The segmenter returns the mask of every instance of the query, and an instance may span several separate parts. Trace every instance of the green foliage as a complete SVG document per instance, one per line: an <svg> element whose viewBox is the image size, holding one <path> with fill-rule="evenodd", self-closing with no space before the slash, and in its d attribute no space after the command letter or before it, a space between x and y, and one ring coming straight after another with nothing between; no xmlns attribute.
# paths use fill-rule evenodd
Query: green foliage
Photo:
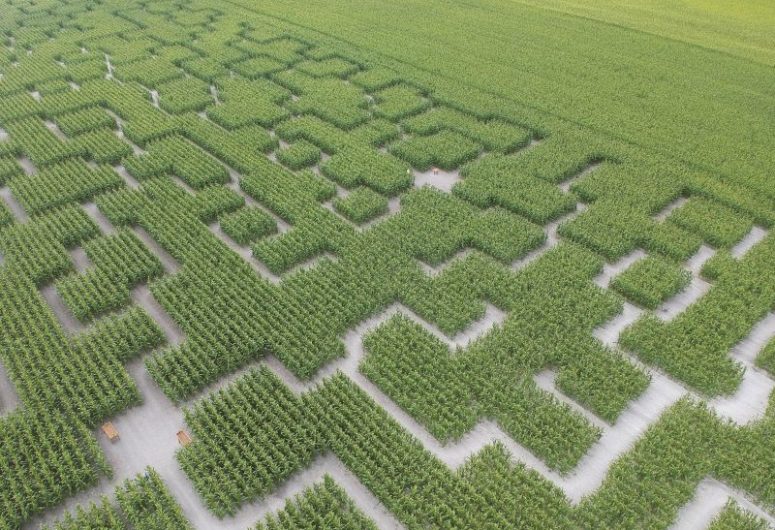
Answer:
<svg viewBox="0 0 775 530"><path fill-rule="evenodd" d="M416 440L406 436L398 425L345 377L336 375L300 400L290 397L282 386L269 403L260 398L281 383L275 377L264 370L250 373L239 380L235 386L206 405L215 414L221 414L219 424L229 429L241 424L240 432L259 430L260 438L250 437L251 442L261 440L268 435L293 437L288 441L261 446L263 450L252 452L251 464L247 466L246 453L233 450L241 434L224 438L217 452L194 451L199 439L179 454L188 475L199 478L201 468L220 475L219 487L205 492L205 499L230 506L262 493L281 476L291 473L301 464L298 459L314 446L318 452L328 447L407 527L447 528L451 523L456 527L478 527L490 523L502 528L506 521L476 495L473 486L447 469L440 461L429 457ZM197 424L201 436L207 439L216 436L215 423ZM259 422L247 419L251 405L260 407L253 414L260 414L263 420ZM240 469L253 469L249 476L244 476ZM364 451L372 451L373 457L363 458ZM302 453L290 453L293 448Z"/></svg>
<svg viewBox="0 0 775 530"><path fill-rule="evenodd" d="M625 203L611 199L597 202L573 220L562 224L559 229L559 234L596 251L604 256L610 261L615 261L639 247L651 253L661 254L675 261L686 260L698 250L701 244L701 240L689 232L679 228L671 223L657 224L644 212L631 208Z"/></svg>
<svg viewBox="0 0 775 530"><path fill-rule="evenodd" d="M96 227L80 208L72 208L41 215L26 223L12 226L0 234L0 245L4 254L4 265L0 279L0 312L3 316L5 331L0 337L0 352L22 401L29 407L61 411L91 426L100 420L139 402L139 394L132 380L121 365L129 359L158 345L163 339L161 332L146 313L137 309L106 319L93 329L72 339L67 337L37 290L37 285L50 281L73 267L65 248L74 246L95 235ZM38 366L47 366L48 370L40 371Z"/></svg>
<svg viewBox="0 0 775 530"><path fill-rule="evenodd" d="M181 65L182 69L197 78L212 83L217 78L227 74L227 70L220 61L212 57L199 57L184 61Z"/></svg>
<svg viewBox="0 0 775 530"><path fill-rule="evenodd" d="M775 375L775 339L771 339L759 354L756 360L758 366L766 370L771 374Z"/></svg>
<svg viewBox="0 0 775 530"><path fill-rule="evenodd" d="M402 317L395 317L382 329L365 338L364 345L369 354L360 369L403 408L427 427L440 440L456 439L472 428L479 416L492 416L501 419L501 425L514 437L551 465L564 471L572 468L576 461L599 436L599 432L582 417L556 402L537 388L529 379L520 377L509 370L501 369L514 375L517 382L512 388L496 390L498 384L490 379L495 375L485 368L472 372L477 355L472 353L452 359L446 349L417 325ZM567 437L538 435L554 428L573 435ZM411 379L403 376L413 366Z"/></svg>
<svg viewBox="0 0 775 530"><path fill-rule="evenodd" d="M749 232L753 225L751 219L717 203L701 198L692 198L683 206L672 213L668 219L669 221L698 234L711 245L719 247L730 247L739 241Z"/></svg>
<svg viewBox="0 0 775 530"><path fill-rule="evenodd" d="M210 95L209 86L204 82L195 78L182 78L159 85L158 89L159 97L159 106L166 111L173 114L178 114L191 111L200 111L213 102L212 96Z"/></svg>
<svg viewBox="0 0 775 530"><path fill-rule="evenodd" d="M660 153L701 166L701 171L736 188L750 187L772 197L772 190L765 176L773 162L768 122L751 102L753 97L768 100L772 73L763 65L658 36L661 30L640 32L637 39L619 23L599 23L575 2L560 2L583 16L573 16L540 2L529 5L498 2L483 12L472 4L441 12L428 10L419 5L386 11L380 2L370 1L356 14L344 7L332 10L321 7L288 13L283 3L276 0L262 7L261 13L282 18L296 27L310 28L303 36L315 41L321 33L340 27L348 44L337 46L347 50L365 50L380 63L399 70L404 77L413 74L440 89L438 98L474 107L484 114L508 109L534 127L554 133L559 125L578 124L592 140L597 131L643 148L655 157ZM685 22L692 20L724 20L725 35L734 34L737 43L752 42L751 28L768 24L772 17L769 4L757 4L765 11L735 7L711 11L705 2L694 2L690 5L666 5L656 16L628 7L653 27L677 26L677 36L692 31L703 35L698 42L720 44L717 31L706 31L704 25ZM612 1L603 6L584 1L607 22L620 17L623 12ZM729 26L730 13L744 14L753 20ZM658 49L665 53L652 55L643 63L643 51ZM389 27L389 32L359 31L353 28L374 28ZM674 57L681 57L687 68L675 69ZM684 15L678 19L658 15L677 11ZM592 30L600 38L579 43ZM746 131L751 134L724 135L718 131ZM610 68L613 61L620 61L621 69ZM251 3L241 0L240 5L249 7ZM393 61L380 60L387 54ZM675 86L688 88L678 93Z"/></svg>
<svg viewBox="0 0 775 530"><path fill-rule="evenodd" d="M66 250L97 234L98 228L82 209L74 206L67 206L36 217L34 222L22 224L18 223L0 233L0 247L10 271L21 273L38 286L48 282L64 272L71 270L72 264Z"/></svg>
<svg viewBox="0 0 775 530"><path fill-rule="evenodd" d="M6 158L0 157L0 185L2 185L14 177L22 174L23 172L21 168L16 161L11 158Z"/></svg>
<svg viewBox="0 0 775 530"><path fill-rule="evenodd" d="M734 273L737 263L737 261L730 252L724 250L720 250L704 263L701 270L701 275L705 278L712 281L718 280L723 275L729 273Z"/></svg>
<svg viewBox="0 0 775 530"><path fill-rule="evenodd" d="M172 173L178 176L191 187L198 190L213 184L225 184L230 179L227 170L214 159L208 156L183 138L176 136L171 136L150 144L145 154L129 158L125 162L126 169L138 179L143 180L168 173Z"/></svg>
<svg viewBox="0 0 775 530"><path fill-rule="evenodd" d="M524 216L535 222L543 224L567 212L573 211L577 206L573 197L562 193L557 187L538 178L526 174L520 163L522 158L488 156L465 167L460 173L465 179L456 185L453 190L456 195L482 207L497 205Z"/></svg>
<svg viewBox="0 0 775 530"><path fill-rule="evenodd" d="M67 307L79 321L85 322L105 312L116 310L130 303L130 291L121 278L112 278L109 274L97 272L80 276L68 276L58 281L56 287L59 294Z"/></svg>
<svg viewBox="0 0 775 530"><path fill-rule="evenodd" d="M73 144L79 146L83 151L87 157L100 164L117 164L124 158L132 154L132 150L131 146L117 137L112 130L104 128L88 132L74 139Z"/></svg>
<svg viewBox="0 0 775 530"><path fill-rule="evenodd" d="M0 198L0 228L12 224L14 221L14 217L12 213L4 201Z"/></svg>
<svg viewBox="0 0 775 530"><path fill-rule="evenodd" d="M406 161L419 170L425 171L435 165L444 170L454 170L466 162L475 159L481 152L480 146L458 133L447 131L442 131L428 136L410 138L391 146L391 152Z"/></svg>
<svg viewBox="0 0 775 530"><path fill-rule="evenodd" d="M392 121L396 121L418 113L430 107L431 104L418 89L404 85L395 85L384 89L374 94L375 102L375 114Z"/></svg>
<svg viewBox="0 0 775 530"><path fill-rule="evenodd" d="M370 92L386 88L400 82L400 80L396 72L384 67L372 66L371 68L362 71L355 74L350 78L351 82L361 87Z"/></svg>
<svg viewBox="0 0 775 530"><path fill-rule="evenodd" d="M311 114L340 128L348 130L360 125L368 120L369 115L366 109L367 101L363 92L354 85L345 83L341 80L328 78L317 78L293 72L287 75L277 75L276 79L295 93L300 92L298 100L288 103L288 109L297 114Z"/></svg>
<svg viewBox="0 0 775 530"><path fill-rule="evenodd" d="M119 226L136 224L139 210L146 199L140 192L126 188L121 188L116 190L104 193L95 198L95 202L99 209L108 219L113 224Z"/></svg>
<svg viewBox="0 0 775 530"><path fill-rule="evenodd" d="M371 333L364 338L364 346L368 354L359 369L381 388L388 389L388 393L395 402L415 418L428 427L430 432L440 440L458 439L475 425L478 411L467 404L475 400L467 386L456 378L460 362L450 362L448 349L432 337L418 325L404 316L396 316L378 330ZM415 377L410 386L400 380L400 373L411 365L415 365Z"/></svg>
<svg viewBox="0 0 775 530"><path fill-rule="evenodd" d="M338 58L328 58L330 59L302 61L294 65L295 68L304 73L314 77L326 77L333 76L343 78L347 77L358 70L357 66L344 59Z"/></svg>
<svg viewBox="0 0 775 530"><path fill-rule="evenodd" d="M299 61L302 57L300 53L308 47L306 44L292 37L286 35L279 38L267 38L261 39L261 42L243 41L236 44L236 48L246 53L249 57L264 56L268 56L287 65ZM271 37L279 36L276 34Z"/></svg>
<svg viewBox="0 0 775 530"><path fill-rule="evenodd" d="M39 107L36 102L29 93L18 93L4 98L0 106L0 117L2 117L5 123L9 121L30 116L37 114Z"/></svg>
<svg viewBox="0 0 775 530"><path fill-rule="evenodd" d="M407 166L393 157L359 147L339 151L321 165L321 169L326 176L348 188L360 185L365 185L380 193L392 196L406 189L411 185L413 178Z"/></svg>
<svg viewBox="0 0 775 530"><path fill-rule="evenodd" d="M211 122L194 117L190 117L186 122L186 133L190 139L237 170L243 172L247 172L253 169L258 161L263 159L262 153L272 150L277 146L277 139L269 135L264 128L256 125L249 125L242 127L237 131L229 132Z"/></svg>
<svg viewBox="0 0 775 530"><path fill-rule="evenodd" d="M316 164L321 159L321 152L318 147L304 140L300 140L287 148L277 151L277 160L287 167L292 170L299 170Z"/></svg>
<svg viewBox="0 0 775 530"><path fill-rule="evenodd" d="M498 119L488 120L480 120L469 114L446 107L438 106L428 112L406 119L401 123L408 132L425 136L439 132L446 129L457 132L473 141L482 144L487 151L508 152L527 144L531 137L531 133L519 126ZM417 98L414 109L420 110L428 107ZM388 93L395 97L394 89L388 89L378 94ZM399 90L397 94L402 94L402 98L406 99L407 95Z"/></svg>
<svg viewBox="0 0 775 530"><path fill-rule="evenodd" d="M568 182L571 191L587 203L614 204L625 206L629 210L653 216L680 198L684 192L682 177L673 173L673 168L666 168L652 160L639 160L635 163L623 163L615 157L603 154L598 150L591 150L589 146L576 146L576 150L583 149L577 155L584 153L584 157L577 159L577 166L561 180Z"/></svg>
<svg viewBox="0 0 775 530"><path fill-rule="evenodd" d="M219 218L220 225L224 232L236 242L241 245L246 245L260 238L273 233L277 231L277 224L273 218L257 207L244 207L232 213L224 215Z"/></svg>
<svg viewBox="0 0 775 530"><path fill-rule="evenodd" d="M775 222L767 114L770 73L725 57L601 25L514 3L450 9L332 4L292 9L282 2L234 0L231 10L204 0L187 3L85 3L56 1L0 5L0 126L0 182L9 183L31 218L0 227L0 356L23 406L0 421L2 427L21 417L38 427L55 410L64 415L53 428L17 429L1 435L0 528L28 525L32 514L90 486L103 464L89 430L141 401L124 364L162 343L164 335L148 314L136 307L98 319L79 335L67 335L39 292L45 285L70 286L69 304L83 317L126 305L130 284L161 275L159 261L125 230L104 238L77 202L94 201L116 227L140 226L181 265L176 273L151 282L152 294L186 335L182 344L156 351L146 362L150 374L171 399L185 401L224 376L269 355L303 381L346 353L343 340L354 327L398 302L445 334L454 335L480 319L490 303L506 315L503 322L454 353L418 322L398 316L368 334L363 371L379 389L442 441L460 438L478 421L491 421L555 471L572 471L600 432L590 421L536 386L534 376L552 370L557 390L611 424L646 387L649 378L623 356L594 339L594 330L621 312L621 299L593 283L603 264L643 247L659 267L624 273L644 293L662 299L676 268L706 241L726 249L755 223L769 229ZM735 426L686 401L671 409L614 466L602 487L574 508L550 482L514 461L501 445L488 446L454 471L432 455L352 381L336 373L298 398L263 367L189 410L195 441L179 457L194 484L221 515L268 494L320 454L332 453L408 528L665 528L707 475L745 491L765 508L773 504L772 414L746 428ZM739 260L724 249L703 268L712 291L671 322L643 319L624 334L622 346L688 385L707 394L734 392L741 377L728 352L775 306L772 241L769 237ZM173 503L151 472L123 487L120 521L144 528L186 527ZM338 490L326 480L265 525L364 525ZM361 231L326 208L337 192L331 180L353 190L349 199L368 213L401 193L401 206L395 214ZM462 169L452 195L412 188L410 163ZM514 271L513 261L542 246L547 223L578 210L578 200L588 207L560 227L561 244ZM68 526L111 526L111 508L102 506L75 514ZM278 137L293 145L278 156L298 168L327 153L320 172L290 170L265 156L278 148ZM253 245L254 258L235 254L207 225L217 219L235 241ZM93 267L76 276L67 250L91 246ZM258 258L278 274L328 254L272 283L246 261ZM109 168L89 163L123 164L142 184L131 190ZM654 216L682 195L692 199L663 223ZM85 462L70 442L69 430L82 431ZM270 211L290 226L283 234L255 242L276 229ZM257 207L224 184L235 178ZM28 157L38 173L26 176L18 161ZM149 91L159 90L161 109L152 106ZM772 370L768 345L759 362ZM441 268L426 275L419 261ZM682 58L679 70L664 57ZM125 138L148 152L138 155Z"/></svg>
<svg viewBox="0 0 775 530"><path fill-rule="evenodd" d="M122 81L135 81L147 87L155 88L163 83L182 77L182 72L170 62L164 60L160 57L152 58L143 59L129 63L118 65L115 70L115 77Z"/></svg>
<svg viewBox="0 0 775 530"><path fill-rule="evenodd" d="M156 471L149 467L144 472L133 479L127 479L116 491L116 496L119 505L126 519L134 530L192 530L192 526L185 518L180 507L169 492Z"/></svg>
<svg viewBox="0 0 775 530"><path fill-rule="evenodd" d="M160 345L164 340L164 335L158 326L144 310L133 306L123 313L109 316L98 321L88 333L84 333L73 339L72 344L77 353L86 357L93 355L111 356L122 362L127 362ZM126 389L118 389L114 392L126 392Z"/></svg>
<svg viewBox="0 0 775 530"><path fill-rule="evenodd" d="M250 373L225 390L216 394L186 411L186 420L196 440L178 453L178 460L209 508L220 517L233 514L241 503L258 498L270 492L294 472L310 464L318 443L305 417L301 404L280 381L264 368ZM223 443L224 439L240 440L248 446L244 452L232 452ZM271 453L271 462L260 456ZM250 466L243 465L252 462Z"/></svg>
<svg viewBox="0 0 775 530"><path fill-rule="evenodd" d="M74 513L68 513L52 527L45 526L43 530L192 530L192 526L185 518L180 507L170 493L155 470L149 466L144 472L133 478L124 480L115 490L118 507L114 507L104 496L98 505L93 503L87 508L78 505Z"/></svg>
<svg viewBox="0 0 775 530"><path fill-rule="evenodd" d="M216 185L206 187L197 193L193 204L196 216L204 223L209 224L215 221L218 216L231 212L245 205L245 199L238 193L226 187Z"/></svg>
<svg viewBox="0 0 775 530"><path fill-rule="evenodd" d="M770 503L773 498L766 474L775 469L775 462L765 454L767 444L762 442L771 436L772 422L770 418L749 427L737 427L718 419L702 405L684 398L664 413L658 422L652 425L631 451L615 462L600 489L593 495L582 501L578 508L579 527L606 529L627 520L626 528L667 528L675 519L681 506L691 500L701 479L711 475L726 483L753 493L764 503ZM741 450L750 451L745 458L740 458Z"/></svg>
<svg viewBox="0 0 775 530"><path fill-rule="evenodd" d="M121 519L117 510L109 504L107 498L103 497L98 505L93 503L90 507L86 508L78 506L74 514L69 512L58 522L52 527L44 527L45 530L126 530L126 527Z"/></svg>
<svg viewBox="0 0 775 530"><path fill-rule="evenodd" d="M0 474L3 486L0 490L0 525L5 528L19 528L23 522L51 507L55 506L71 495L95 485L101 475L110 473L95 439L83 425L56 412L47 412L42 409L16 412L0 420ZM48 458L49 453L60 458Z"/></svg>
<svg viewBox="0 0 775 530"><path fill-rule="evenodd" d="M288 96L288 91L273 83L263 80L246 81L245 79L218 79L216 85L219 96L222 100L222 104L207 109L207 116L213 121L230 130L252 124L259 124L266 127L270 127L289 116L289 112L278 104Z"/></svg>
<svg viewBox="0 0 775 530"><path fill-rule="evenodd" d="M118 309L128 304L130 300L130 288L162 274L163 270L161 263L130 230L122 229L117 234L91 240L84 247L87 255L94 266L82 275L74 274L56 281L56 288L66 305L80 321L86 321L102 313Z"/></svg>
<svg viewBox="0 0 775 530"><path fill-rule="evenodd" d="M356 223L363 223L387 212L388 210L388 199L368 188L361 187L353 190L344 198L336 197L333 201L333 206L337 211L350 220Z"/></svg>
<svg viewBox="0 0 775 530"><path fill-rule="evenodd" d="M40 168L63 161L68 158L86 155L85 149L75 141L63 142L37 118L26 118L5 125L15 144L21 147L36 167Z"/></svg>
<svg viewBox="0 0 775 530"><path fill-rule="evenodd" d="M80 160L71 160L54 165L36 175L16 178L9 184L15 195L27 212L37 213L61 206L70 202L83 202L97 194L124 185L121 177L109 167L102 166L95 170L90 168Z"/></svg>
<svg viewBox="0 0 775 530"><path fill-rule="evenodd" d="M285 69L287 65L268 56L258 56L233 65L234 70L249 79L256 79Z"/></svg>
<svg viewBox="0 0 775 530"><path fill-rule="evenodd" d="M709 530L767 530L771 528L765 520L742 509L738 504L733 501L728 501L722 512L712 521Z"/></svg>
<svg viewBox="0 0 775 530"><path fill-rule="evenodd" d="M63 79L52 79L52 80L39 84L35 87L38 92L43 96L55 94L71 90L71 88L67 81Z"/></svg>
<svg viewBox="0 0 775 530"><path fill-rule="evenodd" d="M59 115L55 119L56 123L65 135L69 137L74 137L89 132L105 128L111 128L115 126L115 122L113 118L102 109L98 107L87 107L82 109Z"/></svg>
<svg viewBox="0 0 775 530"><path fill-rule="evenodd" d="M612 280L611 287L632 301L649 309L654 309L667 299L673 296L686 287L691 279L691 274L676 264L656 256L650 256L637 262Z"/></svg>
<svg viewBox="0 0 775 530"><path fill-rule="evenodd" d="M651 316L645 317L624 332L619 341L627 348L637 353L644 361L655 364L704 393L712 395L733 392L740 383L743 368L731 359L729 352L735 344L744 338L753 326L765 316L775 302L775 277L771 265L775 250L775 238L769 236L745 255L737 264L735 274L724 274L718 279L709 292L670 322L664 323ZM717 324L721 321L725 322L722 327Z"/></svg>
<svg viewBox="0 0 775 530"><path fill-rule="evenodd" d="M494 208L487 210L475 218L467 229L471 245L506 263L513 261L545 243L546 237L542 229L520 217L500 208Z"/></svg>
<svg viewBox="0 0 775 530"><path fill-rule="evenodd" d="M322 237L320 226L313 223L299 224L292 230L275 238L260 241L253 246L253 252L256 257L266 264L270 271L276 274L280 274L295 266L312 259L329 250L326 242Z"/></svg>
<svg viewBox="0 0 775 530"><path fill-rule="evenodd" d="M286 501L285 508L276 515L270 515L256 526L254 530L302 530L312 528L337 528L343 530L376 530L377 526L360 512L346 494L334 481L330 476L326 475L321 483L317 483L292 500Z"/></svg>
<svg viewBox="0 0 775 530"><path fill-rule="evenodd" d="M707 418L698 407L684 400L667 412L656 426L652 426L638 442L633 450L617 461L597 494L581 502L580 509L580 526L587 528L608 528L627 520L629 528L667 528L675 518L677 508L691 499L697 484L703 477L703 461L712 452L710 431ZM645 469L655 467L654 471L649 473L649 481L640 481L634 488L625 488L634 475ZM660 456L662 450L670 450L675 458L669 459ZM681 451L674 451L679 442L685 449Z"/></svg>
<svg viewBox="0 0 775 530"><path fill-rule="evenodd" d="M505 527L522 529L545 528L569 529L573 527L573 512L563 492L544 479L536 472L519 463L515 464L507 449L499 443L487 446L467 461L458 471L458 475L471 485L476 495L493 508L503 517Z"/></svg>

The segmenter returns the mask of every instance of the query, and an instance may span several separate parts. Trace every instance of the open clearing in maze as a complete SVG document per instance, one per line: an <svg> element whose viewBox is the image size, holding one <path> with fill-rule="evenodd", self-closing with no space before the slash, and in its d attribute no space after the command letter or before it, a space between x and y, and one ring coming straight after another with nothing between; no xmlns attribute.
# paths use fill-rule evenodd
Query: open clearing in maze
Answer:
<svg viewBox="0 0 775 530"><path fill-rule="evenodd" d="M731 161L715 172L684 157L543 112L277 17L267 16L248 2L8 0L0 4L0 479L0 529L497 528L766 528L775 526L775 191L767 175L730 174Z"/></svg>

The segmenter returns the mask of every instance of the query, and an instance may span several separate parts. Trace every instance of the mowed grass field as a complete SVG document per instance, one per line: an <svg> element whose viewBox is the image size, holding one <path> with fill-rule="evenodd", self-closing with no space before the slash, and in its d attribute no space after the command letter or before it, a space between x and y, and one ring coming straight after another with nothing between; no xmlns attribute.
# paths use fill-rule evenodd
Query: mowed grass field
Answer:
<svg viewBox="0 0 775 530"><path fill-rule="evenodd" d="M775 71L773 67L773 8L764 2L710 2L706 0L687 2L637 2L585 1L522 2L506 0L458 1L392 0L340 1L266 1L234 0L230 3L332 36L390 59L487 91L631 143L673 156L709 171L719 171L733 178L757 178L772 172L775 162Z"/></svg>

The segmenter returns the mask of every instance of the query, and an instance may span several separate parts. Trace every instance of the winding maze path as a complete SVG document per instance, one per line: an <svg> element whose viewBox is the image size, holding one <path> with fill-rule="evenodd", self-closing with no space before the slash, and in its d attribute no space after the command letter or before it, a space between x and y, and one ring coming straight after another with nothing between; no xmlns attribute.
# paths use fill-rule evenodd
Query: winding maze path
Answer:
<svg viewBox="0 0 775 530"><path fill-rule="evenodd" d="M329 475L378 528L416 528L425 516L408 500L373 484L402 479L360 460L381 449L375 433L348 419L358 455L343 454L334 441L322 441L259 487L228 500L207 498L207 469L221 468L235 483L244 479L238 459L270 469L273 455L245 455L253 440L273 440L284 459L306 440L284 439L276 410L257 408L246 426L228 418L213 428L206 411L236 399L239 382L278 380L300 416L312 439L328 440L330 425L312 411L332 406L330 393L347 393L409 449L418 451L417 473L443 463L445 487L487 491L469 475L493 445L509 454L513 476L542 484L523 496L527 511L549 492L567 518L555 527L643 527L706 528L730 501L774 527L773 424L773 361L766 358L775 338L774 202L607 140L582 134L571 126L535 127L515 109L438 86L431 89L412 73L373 65L356 51L301 33L240 7L230 14L202 0L180 2L98 2L94 10L80 11L68 2L22 5L7 19L9 39L0 61L0 275L26 297L23 309L11 295L0 298L0 321L7 336L0 351L0 422L30 412L64 415L94 432L113 474L75 488L25 515L0 513L0 528L36 528L97 499L150 466L157 470L194 529L247 529ZM661 482L639 466L652 457L659 467L674 458L689 467L681 493L654 508L633 506ZM628 272L645 290L662 283L643 266L653 259L684 282L662 290L652 309L615 283ZM701 464L693 448L681 446L681 421L725 440L712 450L722 465ZM120 320L132 336L153 328L159 336L137 351L114 353L123 340L100 334ZM86 382L96 380L107 396L72 412L57 407L95 391ZM532 525L491 502L496 527ZM205 443L220 430L227 455L206 455ZM120 431L120 441L108 443L98 427L108 420ZM639 177L656 175L665 170L660 191L644 187ZM477 510L449 494L450 514ZM192 431L193 444L181 450L175 435L181 428ZM10 493L0 492L0 509L10 510ZM89 337L99 337L93 351L83 347ZM725 441L746 439L754 449ZM41 347L24 347L35 336Z"/></svg>

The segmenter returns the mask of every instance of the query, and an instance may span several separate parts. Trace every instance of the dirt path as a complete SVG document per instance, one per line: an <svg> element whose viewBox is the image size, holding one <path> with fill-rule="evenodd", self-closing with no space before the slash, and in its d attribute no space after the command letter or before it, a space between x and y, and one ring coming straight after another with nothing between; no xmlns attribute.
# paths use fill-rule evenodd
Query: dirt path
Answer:
<svg viewBox="0 0 775 530"><path fill-rule="evenodd" d="M20 405L20 401L16 392L13 384L10 380L6 369L1 359L0 361L0 417L12 412Z"/></svg>

